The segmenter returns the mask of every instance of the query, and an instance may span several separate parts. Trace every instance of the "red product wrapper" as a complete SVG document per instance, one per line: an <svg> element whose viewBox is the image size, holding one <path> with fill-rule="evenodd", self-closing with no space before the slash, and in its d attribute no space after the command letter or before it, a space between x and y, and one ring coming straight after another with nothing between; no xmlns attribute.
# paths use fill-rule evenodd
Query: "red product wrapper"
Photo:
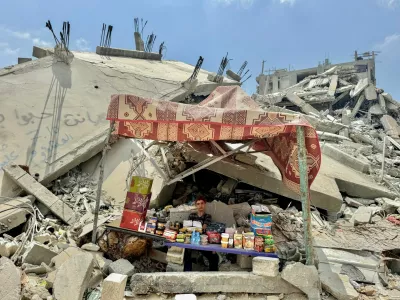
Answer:
<svg viewBox="0 0 400 300"><path fill-rule="evenodd" d="M215 232L207 232L208 240L210 244L220 244L221 242L221 235L219 233Z"/></svg>
<svg viewBox="0 0 400 300"><path fill-rule="evenodd" d="M143 213L147 212L147 210L149 206L151 197L151 193L149 194L143 194L137 193L127 192L127 195L124 207L126 209L132 210Z"/></svg>
<svg viewBox="0 0 400 300"><path fill-rule="evenodd" d="M142 213L131 210L125 209L123 211L120 227L137 231L141 222L144 221L145 217L145 213Z"/></svg>

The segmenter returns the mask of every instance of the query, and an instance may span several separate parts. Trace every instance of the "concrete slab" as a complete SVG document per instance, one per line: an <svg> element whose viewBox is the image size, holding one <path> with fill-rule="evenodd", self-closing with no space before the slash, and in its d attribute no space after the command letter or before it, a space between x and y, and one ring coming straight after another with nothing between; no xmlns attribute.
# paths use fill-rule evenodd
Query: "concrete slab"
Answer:
<svg viewBox="0 0 400 300"><path fill-rule="evenodd" d="M259 153L253 153L257 157L255 166L251 166L228 159L222 160L209 166L208 169L218 173L237 180L280 195L296 200L300 201L300 197L284 185L281 179L281 175L278 169L275 165L270 157ZM312 204L320 208L330 211L336 212L340 210L342 203L342 197L334 179L319 173L311 187L311 196ZM191 161L200 162L207 158L210 153L206 145L198 144L195 149L191 146L185 147L187 159Z"/></svg>
<svg viewBox="0 0 400 300"><path fill-rule="evenodd" d="M107 195L114 198L114 204L122 206L125 202L127 190L127 180L130 185L131 176L141 176L153 179L151 203L150 206L152 207L160 205L165 205L170 199L175 188L175 184L169 186L165 186L165 181L148 159L143 163L138 165L134 172L130 171L133 163L132 159L133 155L138 155L143 152L137 145L135 140L131 139L121 139L111 147L111 150L107 152L104 174L103 190L107 192ZM99 162L102 156L99 154L89 160L81 165L83 171L92 175L94 179L99 177ZM146 141L147 144L152 141Z"/></svg>
<svg viewBox="0 0 400 300"><path fill-rule="evenodd" d="M186 63L117 57L104 57L94 53L80 52L73 52L74 58L70 65L60 62L45 49L35 47L36 52L41 59L14 66L10 69L0 69L0 138L0 169L11 163L29 165L32 174L39 173L41 181L46 184L101 151L109 124L105 118L111 95L119 93L133 94L138 96L178 101L183 99L188 91L180 84L192 75L194 67ZM200 70L197 78L199 82L193 93L208 94L219 85L233 85L239 83L225 78L221 84L213 83L207 80L208 71ZM0 174L1 196L13 196L21 192L19 188Z"/></svg>
<svg viewBox="0 0 400 300"><path fill-rule="evenodd" d="M11 260L5 257L1 257L0 260L0 299L5 300L15 300L20 299L21 289L21 272L14 264Z"/></svg>
<svg viewBox="0 0 400 300"><path fill-rule="evenodd" d="M18 198L16 199L7 201L1 204L0 205L0 234L8 231L26 222L27 216L32 211L31 207L30 209L31 203L30 199L26 198Z"/></svg>
<svg viewBox="0 0 400 300"><path fill-rule="evenodd" d="M70 225L74 223L75 219L75 214L73 210L61 200L48 190L48 189L38 182L30 175L17 165L9 165L3 168L4 172L19 186L26 192L35 196L37 200L44 204L51 212L62 220L66 223Z"/></svg>
<svg viewBox="0 0 400 300"><path fill-rule="evenodd" d="M238 293L285 294L301 293L301 291L288 283L279 276L273 277L258 276L248 272L175 272L171 273L142 273L136 274L131 277L131 289L134 294L147 294L152 292L159 293L173 294L188 293L217 293L221 292Z"/></svg>
<svg viewBox="0 0 400 300"><path fill-rule="evenodd" d="M332 144L324 143L321 148L323 154L325 154L330 157L344 164L357 171L358 171L369 174L370 164L362 161L356 158L337 148L333 145Z"/></svg>

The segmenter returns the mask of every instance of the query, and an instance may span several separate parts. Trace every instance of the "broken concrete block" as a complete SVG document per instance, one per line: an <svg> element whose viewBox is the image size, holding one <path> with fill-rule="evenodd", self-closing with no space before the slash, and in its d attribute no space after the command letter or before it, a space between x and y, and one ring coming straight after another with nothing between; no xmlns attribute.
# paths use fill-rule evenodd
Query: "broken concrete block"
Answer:
<svg viewBox="0 0 400 300"><path fill-rule="evenodd" d="M174 247L170 247L168 250L166 258L167 262L170 263L181 265L183 264L185 250L184 248Z"/></svg>
<svg viewBox="0 0 400 300"><path fill-rule="evenodd" d="M0 299L5 300L20 300L21 282L21 275L20 271L14 264L11 260L5 257L1 257L0 260Z"/></svg>
<svg viewBox="0 0 400 300"><path fill-rule="evenodd" d="M88 287L88 284L93 270L94 260L92 255L87 253L76 255L61 265L57 272L56 277L53 288L54 292L54 295L57 300L82 300L84 293Z"/></svg>
<svg viewBox="0 0 400 300"><path fill-rule="evenodd" d="M173 273L165 272L160 273L137 273L131 277L131 289L134 294L162 293L173 294L178 294L183 292L190 293L249 293L272 294L281 294L302 293L299 289L293 286L279 276L275 277L270 277L258 276L248 272L177 272Z"/></svg>
<svg viewBox="0 0 400 300"><path fill-rule="evenodd" d="M88 288L90 289L94 289L100 285L103 280L103 275L102 271L98 269L94 269L92 272L90 279L88 283Z"/></svg>
<svg viewBox="0 0 400 300"><path fill-rule="evenodd" d="M308 299L317 300L321 299L320 294L320 284L319 275L317 270L315 266L306 266L301 263L297 262L297 263L287 265L283 270L281 276L285 280L305 293L308 297Z"/></svg>
<svg viewBox="0 0 400 300"><path fill-rule="evenodd" d="M384 115L380 120L383 127L384 127L386 134L393 138L398 138L400 134L400 128L395 119L392 117L388 115Z"/></svg>
<svg viewBox="0 0 400 300"><path fill-rule="evenodd" d="M241 76L240 76L231 70L227 70L226 73L227 77L233 80L240 82L241 78Z"/></svg>
<svg viewBox="0 0 400 300"><path fill-rule="evenodd" d="M28 205L32 205L30 199L26 198L16 198L16 199L4 202L3 204L0 204L0 234L8 231L26 222L27 220L26 216L28 215L31 210ZM17 208L22 207L24 208Z"/></svg>
<svg viewBox="0 0 400 300"><path fill-rule="evenodd" d="M234 219L232 207L231 209L229 205L228 205L220 201L212 201L210 204L210 202L206 204L205 212L212 215L212 218L214 222L218 222L225 223L227 227L231 227L236 224L235 217Z"/></svg>
<svg viewBox="0 0 400 300"><path fill-rule="evenodd" d="M355 170L365 173L369 174L369 168L370 164L366 162L360 160L352 156L337 148L333 145L325 143L321 148L323 153L339 162L344 164L349 167Z"/></svg>
<svg viewBox="0 0 400 300"><path fill-rule="evenodd" d="M350 222L354 223L354 225L363 224L367 224L371 222L371 219L373 215L377 212L381 210L381 208L377 207L371 207L361 206L363 207L359 207L355 212Z"/></svg>
<svg viewBox="0 0 400 300"><path fill-rule="evenodd" d="M319 116L319 111L317 110L309 104L307 103L298 96L292 93L288 93L286 96L287 99L295 105L299 107L304 113L309 114L313 114L317 116Z"/></svg>
<svg viewBox="0 0 400 300"><path fill-rule="evenodd" d="M252 270L253 274L262 276L273 277L278 276L279 272L279 259L277 258L263 257L256 257L252 259Z"/></svg>
<svg viewBox="0 0 400 300"><path fill-rule="evenodd" d="M221 193L226 195L230 195L233 191L237 185L238 183L239 182L233 179L229 178L228 178L226 182L222 185L221 189Z"/></svg>
<svg viewBox="0 0 400 300"><path fill-rule="evenodd" d="M63 251L56 256L52 258L51 262L51 266L55 266L57 269L66 261L72 257L79 254L81 254L84 252L79 248L73 247L69 247Z"/></svg>
<svg viewBox="0 0 400 300"><path fill-rule="evenodd" d="M134 274L134 267L128 260L124 259L120 259L116 261L111 263L109 266L109 272L111 273L115 273L130 276Z"/></svg>
<svg viewBox="0 0 400 300"><path fill-rule="evenodd" d="M45 187L37 181L20 167L16 165L10 165L3 168L4 172L20 187L26 191L26 192L35 196L37 200L44 204L44 205L50 209L50 211L62 220L69 225L73 224L76 218L74 211L70 207L57 197L53 194Z"/></svg>
<svg viewBox="0 0 400 300"><path fill-rule="evenodd" d="M347 275L338 274L330 271L324 271L319 274L320 276L321 284L323 289L328 292L339 300L357 300L359 295L359 294L353 287L350 283L349 278Z"/></svg>
<svg viewBox="0 0 400 300"><path fill-rule="evenodd" d="M166 272L183 272L184 270L184 266L179 264L172 263L168 263L167 267L166 268Z"/></svg>
<svg viewBox="0 0 400 300"><path fill-rule="evenodd" d="M0 238L0 256L9 257L13 255L16 251L18 247L18 243L14 241L8 241L2 238Z"/></svg>
<svg viewBox="0 0 400 300"><path fill-rule="evenodd" d="M365 92L364 90L366 100L373 101L371 100L376 100L378 96L376 92L376 88L373 84L369 84L365 90Z"/></svg>
<svg viewBox="0 0 400 300"><path fill-rule="evenodd" d="M24 300L33 299L34 295L38 295L41 299L46 299L52 295L49 292L43 284L43 279L35 275L27 275L24 279L24 283L22 293L22 297L20 297Z"/></svg>
<svg viewBox="0 0 400 300"><path fill-rule="evenodd" d="M22 257L22 262L24 263L28 263L34 265L39 265L43 262L48 265L50 264L53 257L57 256L57 253L48 248L48 247L38 243L34 242L33 242L25 251Z"/></svg>
<svg viewBox="0 0 400 300"><path fill-rule="evenodd" d="M234 156L235 160L236 160L249 165L255 165L257 157L250 154L243 153L239 153Z"/></svg>
<svg viewBox="0 0 400 300"><path fill-rule="evenodd" d="M81 248L81 249L89 251L95 252L99 251L100 247L98 245L91 243L86 243L88 244L84 244Z"/></svg>
<svg viewBox="0 0 400 300"><path fill-rule="evenodd" d="M102 293L101 300L123 300L124 298L124 293L128 277L125 275L118 274L114 273L111 273L104 281L102 287Z"/></svg>
<svg viewBox="0 0 400 300"><path fill-rule="evenodd" d="M376 198L376 201L382 205L381 207L387 214L391 214L396 213L396 210L400 208L400 201L393 200L386 198Z"/></svg>
<svg viewBox="0 0 400 300"><path fill-rule="evenodd" d="M242 269L251 269L253 265L253 259L252 257L247 255L243 255L239 254L238 256L237 254L237 263L240 267Z"/></svg>
<svg viewBox="0 0 400 300"><path fill-rule="evenodd" d="M348 206L354 207L357 208L365 205L363 205L363 204L349 197L345 197L344 201L346 202Z"/></svg>

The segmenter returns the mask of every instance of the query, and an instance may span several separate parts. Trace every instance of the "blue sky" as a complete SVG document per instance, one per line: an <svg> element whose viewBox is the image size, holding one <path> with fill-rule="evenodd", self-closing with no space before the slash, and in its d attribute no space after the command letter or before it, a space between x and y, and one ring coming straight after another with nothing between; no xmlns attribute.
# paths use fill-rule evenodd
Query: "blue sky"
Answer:
<svg viewBox="0 0 400 300"><path fill-rule="evenodd" d="M243 86L248 93L254 93L256 85L255 78L260 72L262 60L266 60L265 68L293 68L298 69L311 67L328 58L334 63L353 60L354 49L361 52L375 50L382 51L377 58L377 76L378 86L384 89L400 101L400 0L150 0L100 1L90 0L48 1L15 0L2 2L2 17L0 21L0 67L17 63L17 57L31 57L32 45L53 46L53 41L50 32L44 27L48 18L59 32L63 21L71 21L71 49L94 51L100 40L102 22L113 25L112 47L133 49L133 17L142 17L148 21L144 35L154 32L157 36L155 50L161 41L165 41L167 48L166 59L178 60L194 64L200 55L204 57L203 68L212 71L216 71L222 57L228 52L232 69L236 72L246 59L252 76Z"/></svg>

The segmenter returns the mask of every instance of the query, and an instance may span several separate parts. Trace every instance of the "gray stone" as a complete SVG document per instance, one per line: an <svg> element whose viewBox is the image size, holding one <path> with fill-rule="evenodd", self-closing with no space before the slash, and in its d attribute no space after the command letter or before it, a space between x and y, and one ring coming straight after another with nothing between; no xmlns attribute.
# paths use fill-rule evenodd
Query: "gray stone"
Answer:
<svg viewBox="0 0 400 300"><path fill-rule="evenodd" d="M321 148L322 148L322 152L326 155L340 162L357 171L359 171L365 173L369 173L369 163L360 160L350 155L330 144L325 143Z"/></svg>
<svg viewBox="0 0 400 300"><path fill-rule="evenodd" d="M164 273L140 273L136 274L131 277L131 289L134 294L163 293L169 294L194 293L249 293L272 294L278 294L282 293L286 294L297 293L302 293L299 289L293 286L279 276L275 277L270 277L258 276L248 272L186 272Z"/></svg>
<svg viewBox="0 0 400 300"><path fill-rule="evenodd" d="M84 244L81 248L81 249L89 251L95 252L99 251L100 247L98 245L91 243L86 243L88 244Z"/></svg>
<svg viewBox="0 0 400 300"><path fill-rule="evenodd" d="M124 259L120 259L116 261L111 263L109 266L109 273L116 273L118 274L130 276L134 274L134 267L128 260Z"/></svg>
<svg viewBox="0 0 400 300"><path fill-rule="evenodd" d="M84 253L80 248L73 247L69 247L63 251L59 254L51 259L51 266L53 266L58 269L64 262L68 260L72 257L76 255Z"/></svg>
<svg viewBox="0 0 400 300"><path fill-rule="evenodd" d="M369 207L361 206L363 207L359 207L355 212L353 216L349 221L355 225L362 224L367 224L371 222L371 219L374 214L381 209L377 207Z"/></svg>
<svg viewBox="0 0 400 300"><path fill-rule="evenodd" d="M26 217L29 213L30 210L27 205L31 205L31 201L27 198L17 198L6 202L0 205L0 233L6 232L26 222ZM25 208L17 208L22 206Z"/></svg>
<svg viewBox="0 0 400 300"><path fill-rule="evenodd" d="M357 291L353 287L350 283L349 278L347 275L338 274L330 271L322 271L320 275L321 284L323 289L335 297L339 300L357 300L359 295Z"/></svg>
<svg viewBox="0 0 400 300"><path fill-rule="evenodd" d="M251 256L239 254L237 256L237 263L240 267L242 269L251 269L252 267L253 261L252 263L253 258Z"/></svg>
<svg viewBox="0 0 400 300"><path fill-rule="evenodd" d="M400 201L388 199L389 198L377 198L376 201L382 205L382 210L389 214L392 214L396 212L396 210L400 208Z"/></svg>
<svg viewBox="0 0 400 300"><path fill-rule="evenodd" d="M0 299L5 300L20 300L21 280L21 272L14 264L11 260L5 257L1 257L0 260Z"/></svg>
<svg viewBox="0 0 400 300"><path fill-rule="evenodd" d="M2 238L0 238L0 256L2 256L9 257L15 253L18 247L18 246L17 242L13 241L8 241Z"/></svg>
<svg viewBox="0 0 400 300"><path fill-rule="evenodd" d="M354 207L357 208L365 205L363 205L363 204L349 197L345 197L344 201L346 202L348 206Z"/></svg>
<svg viewBox="0 0 400 300"><path fill-rule="evenodd" d="M183 272L184 270L184 266L180 264L172 263L168 263L168 264L166 268L166 272Z"/></svg>
<svg viewBox="0 0 400 300"><path fill-rule="evenodd" d="M291 284L298 288L307 295L309 299L314 300L321 300L320 293L320 284L318 272L315 266L307 266L298 262L293 264L287 265L283 270L281 274L282 278Z"/></svg>
<svg viewBox="0 0 400 300"><path fill-rule="evenodd" d="M81 300L85 292L88 287L89 281L93 270L94 262L93 255L86 253L76 255L71 258L61 265L57 272L56 277L53 288L54 292L54 295L57 300Z"/></svg>
<svg viewBox="0 0 400 300"><path fill-rule="evenodd" d="M74 212L71 208L52 193L49 190L18 166L14 165L8 165L10 166L4 167L4 171L16 184L27 192L35 196L37 200L42 203L50 209L50 211L66 223L70 225L74 223L76 217L75 216Z"/></svg>
<svg viewBox="0 0 400 300"><path fill-rule="evenodd" d="M34 265L39 265L43 262L48 265L51 263L52 258L56 256L58 254L47 247L38 243L34 242L25 250L25 251L22 257L22 262Z"/></svg>
<svg viewBox="0 0 400 300"><path fill-rule="evenodd" d="M274 277L278 276L279 272L279 259L277 258L263 257L256 257L252 259L252 270L253 274L257 275L270 277Z"/></svg>

